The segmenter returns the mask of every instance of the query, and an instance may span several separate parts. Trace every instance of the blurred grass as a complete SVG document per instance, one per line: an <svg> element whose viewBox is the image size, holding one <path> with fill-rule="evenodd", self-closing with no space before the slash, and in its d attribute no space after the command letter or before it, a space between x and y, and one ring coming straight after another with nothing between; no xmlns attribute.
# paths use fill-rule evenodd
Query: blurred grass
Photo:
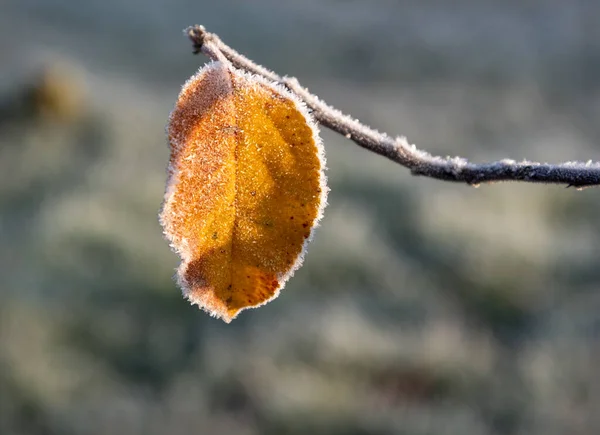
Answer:
<svg viewBox="0 0 600 435"><path fill-rule="evenodd" d="M596 376L600 333L598 251L600 202L595 189L578 192L565 188L503 184L474 189L420 178L324 130L331 189L330 204L302 267L277 300L226 325L189 306L170 279L177 261L162 238L156 215L163 195L167 151L163 127L180 85L205 59L193 56L179 30L198 21L253 59L283 74L292 74L327 101L382 130L404 135L419 146L440 154L461 154L478 161L507 157L549 161L597 159L599 100L597 22L600 9L594 2L459 2L455 5L434 1L363 2L357 1L251 2L93 2L13 0L0 6L0 289L0 434L190 433L285 434L531 434L594 433L599 424L600 384Z"/></svg>

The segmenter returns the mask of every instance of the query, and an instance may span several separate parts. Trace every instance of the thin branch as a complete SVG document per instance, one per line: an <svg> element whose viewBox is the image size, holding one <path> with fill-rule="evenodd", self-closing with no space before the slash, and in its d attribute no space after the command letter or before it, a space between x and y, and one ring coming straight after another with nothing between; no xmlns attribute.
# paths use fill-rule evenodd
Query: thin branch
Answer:
<svg viewBox="0 0 600 435"><path fill-rule="evenodd" d="M385 157L409 169L414 174L447 181L460 182L476 186L482 183L502 181L515 181L539 183L565 184L569 187L581 188L600 185L600 162L568 162L556 165L526 161L517 162L509 159L480 164L474 164L461 157L439 157L420 150L408 143L405 137L394 138L379 132L344 114L338 110L328 105L299 84L295 78L280 76L255 63L222 42L217 35L207 32L203 26L196 25L188 28L186 32L194 45L194 50L196 54L201 52L214 60L227 60L235 67L284 85L301 99L310 109L314 118L322 125L343 135L365 149Z"/></svg>

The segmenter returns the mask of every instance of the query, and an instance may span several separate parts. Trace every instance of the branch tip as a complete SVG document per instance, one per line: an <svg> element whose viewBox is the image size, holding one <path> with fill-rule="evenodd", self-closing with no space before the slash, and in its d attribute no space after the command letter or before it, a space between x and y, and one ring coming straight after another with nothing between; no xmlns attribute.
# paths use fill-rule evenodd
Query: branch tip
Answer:
<svg viewBox="0 0 600 435"><path fill-rule="evenodd" d="M210 34L206 30L204 26L200 25L194 25L185 29L184 32L189 38L193 44L194 54L199 54L202 50L202 48L207 38Z"/></svg>

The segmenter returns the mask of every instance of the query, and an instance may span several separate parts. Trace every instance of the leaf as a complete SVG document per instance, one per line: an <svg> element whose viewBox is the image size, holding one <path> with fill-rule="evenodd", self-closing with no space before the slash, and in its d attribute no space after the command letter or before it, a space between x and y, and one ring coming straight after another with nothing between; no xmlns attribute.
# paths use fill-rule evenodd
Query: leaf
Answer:
<svg viewBox="0 0 600 435"><path fill-rule="evenodd" d="M167 131L171 151L166 192L160 219L166 237L182 260L177 272L178 282L188 300L229 323L243 309L262 305L276 297L287 280L301 264L306 246L325 206L327 191L324 173L324 155L317 128L303 104L283 87L240 71L223 62L212 62L205 66L185 84L169 120Z"/></svg>

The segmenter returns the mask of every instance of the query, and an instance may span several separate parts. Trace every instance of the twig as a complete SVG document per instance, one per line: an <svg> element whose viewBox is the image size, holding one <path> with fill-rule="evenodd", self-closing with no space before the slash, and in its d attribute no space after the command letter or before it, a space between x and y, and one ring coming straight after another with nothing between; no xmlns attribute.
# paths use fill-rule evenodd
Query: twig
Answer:
<svg viewBox="0 0 600 435"><path fill-rule="evenodd" d="M196 25L185 30L194 45L194 50L196 54L201 52L214 60L227 60L235 67L261 76L269 80L283 84L300 98L310 109L314 118L322 125L343 135L365 149L383 156L411 170L411 174L424 176L447 181L460 182L476 186L482 183L502 181L515 181L539 183L565 184L569 187L581 188L600 185L600 162L568 162L556 165L526 161L517 162L509 159L480 164L474 164L461 157L439 157L420 150L408 143L405 137L392 138L369 127L328 105L299 84L295 78L280 76L255 63L222 42L217 35L207 32L203 26Z"/></svg>

